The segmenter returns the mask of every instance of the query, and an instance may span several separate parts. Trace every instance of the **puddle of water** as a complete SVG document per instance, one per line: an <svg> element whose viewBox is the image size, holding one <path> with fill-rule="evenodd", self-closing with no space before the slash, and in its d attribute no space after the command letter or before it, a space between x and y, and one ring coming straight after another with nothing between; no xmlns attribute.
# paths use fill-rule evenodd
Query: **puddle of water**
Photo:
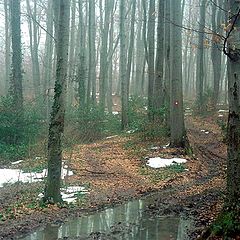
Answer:
<svg viewBox="0 0 240 240"><path fill-rule="evenodd" d="M160 168L169 166L176 163L178 164L185 163L188 161L185 159L178 158L166 159L158 157L154 158L149 158L146 165L147 165L153 168Z"/></svg>
<svg viewBox="0 0 240 240"><path fill-rule="evenodd" d="M123 205L101 211L94 214L73 219L71 219L66 223L59 227L50 225L45 228L34 233L24 238L20 238L23 240L41 240L62 239L66 238L71 239L95 239L140 240L187 240L186 227L189 225L189 221L176 217L154 217L148 214L144 209L149 204L149 200L138 200L136 201L129 202ZM102 238L93 238L92 232L99 236L105 236Z"/></svg>

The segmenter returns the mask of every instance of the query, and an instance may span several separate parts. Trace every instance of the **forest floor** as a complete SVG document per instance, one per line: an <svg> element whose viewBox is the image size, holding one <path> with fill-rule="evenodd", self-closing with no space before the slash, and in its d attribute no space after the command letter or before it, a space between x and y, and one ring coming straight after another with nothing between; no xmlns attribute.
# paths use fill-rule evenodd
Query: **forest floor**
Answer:
<svg viewBox="0 0 240 240"><path fill-rule="evenodd" d="M167 139L155 142L144 140L140 141L136 133L122 136L114 136L91 144L77 145L69 152L65 153L64 157L65 161L75 174L65 179L65 184L75 186L79 185L88 187L88 194L79 200L77 205L55 205L41 206L36 199L38 195L43 189L43 183L22 184L18 183L1 188L0 195L0 239L14 239L19 236L24 235L39 227L45 226L49 223L60 224L70 216L79 216L99 209L142 197L153 192L159 192L155 202L147 208L152 215L178 214L183 213L187 216L191 216L195 221L195 230L190 237L195 240L216 217L222 208L226 178L225 174L226 164L226 146L223 142L223 134L216 120L217 116L197 117L188 116L186 120L189 141L193 149L193 154L187 156L182 149L167 148L163 147L167 144ZM185 165L186 171L177 171L170 168L157 170L146 166L147 157L163 157L167 158L178 157L188 159ZM16 167L21 167L25 164L34 164L26 161Z"/></svg>

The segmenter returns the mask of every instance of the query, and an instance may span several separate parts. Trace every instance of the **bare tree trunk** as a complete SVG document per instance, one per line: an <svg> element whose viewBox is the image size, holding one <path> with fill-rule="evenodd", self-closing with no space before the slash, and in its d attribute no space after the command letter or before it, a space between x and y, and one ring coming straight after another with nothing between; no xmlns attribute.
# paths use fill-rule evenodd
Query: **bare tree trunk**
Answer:
<svg viewBox="0 0 240 240"><path fill-rule="evenodd" d="M170 41L170 30L171 26L170 22L171 18L170 13L170 0L166 0L165 3L165 17L164 32L165 40L164 38L165 56L165 61L164 70L165 74L164 91L164 101L167 108L166 119L166 123L168 127L169 130L170 128L170 86L171 70L170 51L171 46Z"/></svg>
<svg viewBox="0 0 240 240"><path fill-rule="evenodd" d="M127 93L128 95L127 87L128 87L127 83L126 74L126 65L127 61L126 50L126 31L125 27L126 7L126 0L120 0L120 72L121 86L121 90L122 110L122 119L121 123L122 127L123 130L127 128L128 124L128 98Z"/></svg>
<svg viewBox="0 0 240 240"><path fill-rule="evenodd" d="M78 73L77 72L78 91L79 103L80 109L83 109L86 105L86 87L85 85L87 76L86 75L87 71L86 66L86 52L85 48L86 42L86 38L83 14L83 0L79 0L79 25L80 37L79 42L80 40L80 59Z"/></svg>
<svg viewBox="0 0 240 240"><path fill-rule="evenodd" d="M217 35L221 21L221 11L218 10L218 13L216 4L212 4L212 28L213 32L212 43L211 55L213 67L213 75L214 79L213 86L213 93L212 100L213 108L216 109L216 107L219 97L219 91L221 75L222 54L221 47L221 38ZM222 8L223 3L220 1L218 1L218 2Z"/></svg>
<svg viewBox="0 0 240 240"><path fill-rule="evenodd" d="M13 99L13 106L16 112L16 116L19 121L20 121L23 113L23 99L22 78L23 80L22 71L22 58L21 41L20 10L20 0L11 0L10 3L11 22L12 36L12 73L10 91L11 95Z"/></svg>
<svg viewBox="0 0 240 240"><path fill-rule="evenodd" d="M76 0L71 0L71 15L70 34L69 55L68 77L68 81L67 85L68 91L68 104L71 105L73 101L75 92L74 88L75 68L75 60L74 58L75 54L76 34L76 19L75 21L76 15ZM80 11L83 9L79 10Z"/></svg>
<svg viewBox="0 0 240 240"><path fill-rule="evenodd" d="M99 84L99 103L100 107L104 112L106 102L107 82L108 75L107 66L108 46L108 39L110 20L110 15L113 4L113 0L105 0L105 6L104 11L105 9L104 22L104 26L102 27L101 38L101 42L100 61L100 65Z"/></svg>
<svg viewBox="0 0 240 240"><path fill-rule="evenodd" d="M136 5L136 0L133 0L132 3L131 23L130 30L130 39L128 51L127 68L127 72L126 76L127 80L127 89L128 93L127 94L129 99L130 78L131 74L131 70L133 67L132 61L133 61L134 42L135 28L135 23Z"/></svg>
<svg viewBox="0 0 240 240"><path fill-rule="evenodd" d="M108 83L107 96L107 100L108 112L111 113L112 113L112 106L113 104L112 100L113 86L113 56L114 48L113 44L114 40L114 8L112 8L111 13L111 22L109 34L109 46L108 63Z"/></svg>
<svg viewBox="0 0 240 240"><path fill-rule="evenodd" d="M240 208L239 203L240 195L240 157L239 153L240 145L240 94L239 90L240 88L240 49L239 45L240 37L239 31L240 27L240 20L239 16L240 10L240 1L230 0L229 3L229 21L233 29L230 33L230 37L228 40L228 48L229 74L228 73L229 81L229 107L228 130L228 152L227 175L227 198L226 196L227 211L232 212L235 219L239 224Z"/></svg>
<svg viewBox="0 0 240 240"><path fill-rule="evenodd" d="M155 34L155 0L150 0L149 3L148 22L148 31L147 35L148 43L148 116L150 121L153 120L153 108L154 104L153 99L154 99L153 95L154 91L155 68L155 63L154 59L155 55L155 43L154 45L155 39L154 40Z"/></svg>
<svg viewBox="0 0 240 240"><path fill-rule="evenodd" d="M154 94L154 109L155 107L154 113L155 113L157 118L158 118L157 114L158 116L159 111L163 106L163 98L164 100L163 91L163 78L164 58L164 8L165 0L159 0L158 5L158 18L157 39L157 43L156 64L155 71L156 77L155 75Z"/></svg>
<svg viewBox="0 0 240 240"><path fill-rule="evenodd" d="M96 37L96 33L95 14L95 5L93 1L89 1L89 29L88 33L89 49L89 57L88 76L87 95L87 104L89 107L90 102L93 102L93 104L96 104L96 47L95 43ZM93 99L90 101L90 97ZM92 97L90 95L92 94Z"/></svg>
<svg viewBox="0 0 240 240"><path fill-rule="evenodd" d="M34 0L33 5L33 10L31 7L29 0L26 0L28 16L29 35L30 37L30 48L32 63L32 74L33 84L34 88L35 98L38 99L40 95L40 71L38 55L38 48L39 44L38 35L38 28L39 28L37 24L37 9L36 0Z"/></svg>
<svg viewBox="0 0 240 240"><path fill-rule="evenodd" d="M143 40L142 35L142 31L143 23L142 21L138 21L137 24L137 31L136 50L136 61L135 59L136 65L136 71L134 85L134 95L139 96L141 93L141 77L142 73L143 63L145 57ZM141 2L142 1L138 1L138 18L141 19L143 18Z"/></svg>
<svg viewBox="0 0 240 240"><path fill-rule="evenodd" d="M11 42L9 41L10 37L10 31L9 26L10 28L9 15L9 0L4 0L4 4L5 22L5 93L7 93L9 88L10 78L10 69L11 71L10 65L11 67L10 52Z"/></svg>
<svg viewBox="0 0 240 240"><path fill-rule="evenodd" d="M47 30L45 42L44 58L44 62L43 81L43 93L45 98L46 106L46 115L47 119L49 119L50 111L50 103L51 98L50 94L52 86L51 82L52 82L53 56L53 40L54 42L53 35L53 2L52 0L48 0L47 11L47 22L46 24Z"/></svg>
<svg viewBox="0 0 240 240"><path fill-rule="evenodd" d="M198 49L197 58L196 81L197 99L197 108L200 113L203 111L203 101L204 81L204 30L205 24L206 0L202 0L201 2L200 9L200 17L198 39Z"/></svg>
<svg viewBox="0 0 240 240"><path fill-rule="evenodd" d="M59 9L58 36L56 44L57 61L56 72L55 92L53 108L52 107L51 119L49 129L48 152L48 168L47 183L46 181L44 200L55 203L62 201L60 190L61 180L62 156L62 140L64 129L65 106L66 90L67 76L68 56L69 34L70 3L69 0L61 0L53 2L57 5L55 7Z"/></svg>
<svg viewBox="0 0 240 240"><path fill-rule="evenodd" d="M180 147L185 147L186 135L184 123L183 104L182 81L182 37L181 28L177 27L182 25L182 19L181 12L178 10L181 9L181 1L177 0L171 0L171 20L173 23L171 27L171 46L170 53L171 67L170 96L170 110L171 126L170 124L171 130L171 146Z"/></svg>

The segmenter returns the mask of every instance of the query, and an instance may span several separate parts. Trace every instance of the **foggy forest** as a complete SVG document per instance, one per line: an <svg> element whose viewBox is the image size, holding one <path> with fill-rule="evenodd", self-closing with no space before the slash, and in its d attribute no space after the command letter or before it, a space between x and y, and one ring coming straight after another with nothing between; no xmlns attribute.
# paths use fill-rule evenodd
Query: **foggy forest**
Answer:
<svg viewBox="0 0 240 240"><path fill-rule="evenodd" d="M45 240L65 239L138 240L189 240L240 239L240 0L0 0L0 239Z"/></svg>

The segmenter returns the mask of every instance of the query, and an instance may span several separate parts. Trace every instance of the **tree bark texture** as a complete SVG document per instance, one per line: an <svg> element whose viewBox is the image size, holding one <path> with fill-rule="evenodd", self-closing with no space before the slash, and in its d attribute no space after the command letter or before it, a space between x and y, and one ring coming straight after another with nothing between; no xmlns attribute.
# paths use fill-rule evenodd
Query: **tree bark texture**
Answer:
<svg viewBox="0 0 240 240"><path fill-rule="evenodd" d="M239 33L240 25L240 2L235 0L229 0L229 21L232 25L228 41L228 49L227 47L229 66L228 70L229 84L229 107L228 130L228 151L227 174L227 196L226 201L227 205L235 211L237 210L238 217L240 212L240 151L240 43L240 31Z"/></svg>
<svg viewBox="0 0 240 240"><path fill-rule="evenodd" d="M183 104L182 81L182 35L180 25L181 27L182 21L181 23L182 18L180 8L181 10L181 1L177 0L171 0L171 20L173 23L171 27L171 46L170 53L171 67L170 90L170 114L171 126L170 124L171 130L171 145L177 147L185 147L185 130L184 123Z"/></svg>
<svg viewBox="0 0 240 240"><path fill-rule="evenodd" d="M48 152L48 173L47 180L45 188L45 195L44 197L45 201L56 202L61 201L61 195L60 191L61 179L62 157L62 140L64 129L65 106L66 90L67 76L68 56L69 34L70 3L69 0L60 0L59 2L54 4L60 4L54 7L59 7L59 13L58 32L57 36L59 36L56 40L56 49L57 57L56 76L55 89L54 102L51 115L51 119L49 129Z"/></svg>

